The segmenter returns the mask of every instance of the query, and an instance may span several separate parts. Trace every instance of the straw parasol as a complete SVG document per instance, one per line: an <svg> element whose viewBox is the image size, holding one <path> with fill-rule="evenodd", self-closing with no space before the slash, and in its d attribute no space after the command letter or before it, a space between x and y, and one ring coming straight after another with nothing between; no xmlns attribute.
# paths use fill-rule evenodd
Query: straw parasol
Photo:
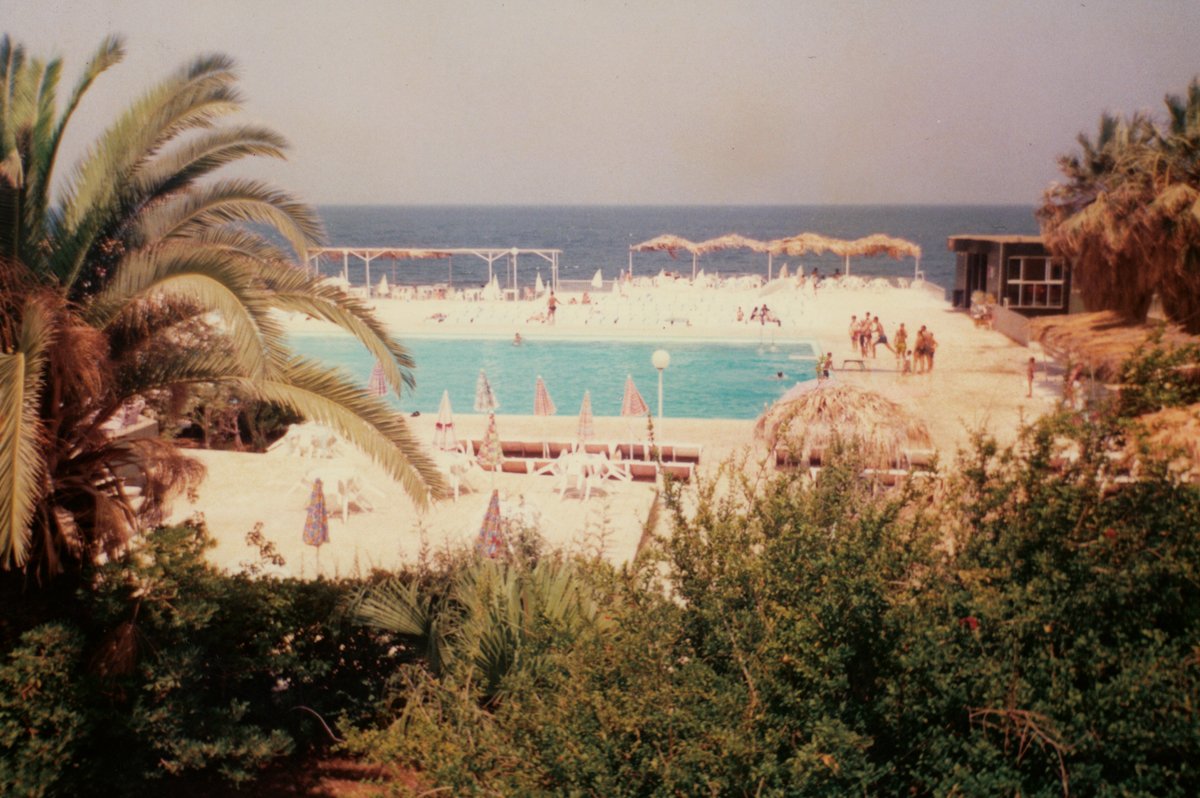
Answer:
<svg viewBox="0 0 1200 798"><path fill-rule="evenodd" d="M1049 316L1030 320L1030 339L1038 341L1052 358L1063 362L1072 361L1082 363L1095 379L1110 383L1119 381L1123 364L1157 329L1156 325L1131 322L1112 311ZM1185 334L1178 326L1168 325L1163 328L1162 344L1168 348L1200 343L1200 337Z"/></svg>
<svg viewBox="0 0 1200 798"><path fill-rule="evenodd" d="M727 234L718 237L706 240L695 245L697 254L705 254L732 249L747 249L756 253L765 253L769 251L769 243L736 234Z"/></svg>
<svg viewBox="0 0 1200 798"><path fill-rule="evenodd" d="M687 239L674 235L664 234L630 247L631 252L640 252L666 251L672 258L676 258L678 251L682 250L694 254L698 254L697 244Z"/></svg>
<svg viewBox="0 0 1200 798"><path fill-rule="evenodd" d="M888 467L907 448L932 446L928 428L908 413L901 405L877 393L842 384L826 383L816 387L805 386L803 390L794 389L766 410L756 423L755 434L772 448L784 447L790 452L804 457L828 447L838 440L858 439L869 467Z"/></svg>

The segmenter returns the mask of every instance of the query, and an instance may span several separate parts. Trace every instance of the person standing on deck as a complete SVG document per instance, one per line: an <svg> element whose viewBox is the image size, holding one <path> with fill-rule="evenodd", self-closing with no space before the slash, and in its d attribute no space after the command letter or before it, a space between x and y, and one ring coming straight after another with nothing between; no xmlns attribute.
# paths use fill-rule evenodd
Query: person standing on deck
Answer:
<svg viewBox="0 0 1200 798"><path fill-rule="evenodd" d="M553 290L549 293L548 304L548 314L547 319L548 323L553 324L555 323L556 313L556 309L558 301Z"/></svg>

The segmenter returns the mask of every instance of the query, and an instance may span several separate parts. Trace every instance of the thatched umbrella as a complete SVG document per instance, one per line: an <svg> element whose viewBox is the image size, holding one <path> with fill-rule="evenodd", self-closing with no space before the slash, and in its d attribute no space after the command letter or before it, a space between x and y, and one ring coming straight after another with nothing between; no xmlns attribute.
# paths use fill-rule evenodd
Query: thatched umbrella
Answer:
<svg viewBox="0 0 1200 798"><path fill-rule="evenodd" d="M1030 327L1031 339L1039 342L1050 356L1062 362L1073 361L1082 364L1095 379L1111 383L1119 380L1123 363L1156 331L1156 325L1131 322L1113 311L1049 316L1031 320ZM1188 335L1172 324L1163 330L1162 344L1168 348L1200 343L1200 337Z"/></svg>
<svg viewBox="0 0 1200 798"><path fill-rule="evenodd" d="M885 255L897 260L909 257L915 258L914 277L919 270L919 262L922 252L920 246L910 241L881 234L873 234L853 241L843 242L833 250L845 258L845 274L849 274L849 257L874 257Z"/></svg>
<svg viewBox="0 0 1200 798"><path fill-rule="evenodd" d="M692 253L693 259L693 276L695 272L697 251L697 244L687 239L674 235L664 234L630 247L629 270L632 274L632 252L666 251L672 259L677 258L677 253L681 250Z"/></svg>
<svg viewBox="0 0 1200 798"><path fill-rule="evenodd" d="M905 449L913 447L926 448L933 444L926 426L910 414L899 404L877 393L842 384L827 383L808 390L791 392L766 410L756 423L755 434L772 448L782 447L806 460L813 452L827 448L838 440L858 439L867 465L873 467L888 467Z"/></svg>
<svg viewBox="0 0 1200 798"><path fill-rule="evenodd" d="M770 243L753 239L737 234L728 234L703 241L696 245L698 254L705 254L732 249L748 249L754 253L768 253L768 280L771 280L771 266Z"/></svg>

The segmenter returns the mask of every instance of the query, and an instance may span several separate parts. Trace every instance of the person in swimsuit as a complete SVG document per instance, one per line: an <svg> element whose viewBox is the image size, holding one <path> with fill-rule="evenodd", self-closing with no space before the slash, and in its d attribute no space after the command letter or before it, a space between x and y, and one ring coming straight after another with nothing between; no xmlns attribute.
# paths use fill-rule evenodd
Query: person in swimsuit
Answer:
<svg viewBox="0 0 1200 798"><path fill-rule="evenodd" d="M908 351L907 344L907 331L903 322L901 323L894 336L894 351L897 358L898 368L906 356Z"/></svg>
<svg viewBox="0 0 1200 798"><path fill-rule="evenodd" d="M548 302L547 319L548 323L553 324L555 323L555 317L558 301L553 291L551 291L549 295Z"/></svg>
<svg viewBox="0 0 1200 798"><path fill-rule="evenodd" d="M889 342L882 324L877 315L874 320L874 330L875 336L872 345L872 357L875 357L875 346L882 345L895 355L895 351L889 343Z"/></svg>

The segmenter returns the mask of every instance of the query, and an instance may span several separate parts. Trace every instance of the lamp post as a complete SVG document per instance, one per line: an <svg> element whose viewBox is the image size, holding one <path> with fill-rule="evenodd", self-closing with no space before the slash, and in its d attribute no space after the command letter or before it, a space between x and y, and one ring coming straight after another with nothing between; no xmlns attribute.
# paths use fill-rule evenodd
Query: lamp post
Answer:
<svg viewBox="0 0 1200 798"><path fill-rule="evenodd" d="M654 352L651 359L653 366L658 370L658 419L661 426L663 416L663 371L669 366L670 360L670 354L665 350L659 349Z"/></svg>

